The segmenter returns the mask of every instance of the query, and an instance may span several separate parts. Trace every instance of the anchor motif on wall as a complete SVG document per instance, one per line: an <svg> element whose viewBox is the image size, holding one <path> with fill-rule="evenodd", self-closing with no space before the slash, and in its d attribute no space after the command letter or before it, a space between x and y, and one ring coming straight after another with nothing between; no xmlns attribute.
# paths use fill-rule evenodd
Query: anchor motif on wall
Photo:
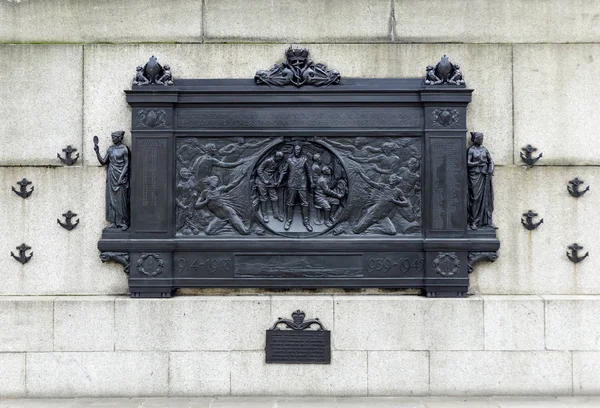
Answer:
<svg viewBox="0 0 600 408"><path fill-rule="evenodd" d="M19 250L19 256L15 256L13 252L11 250L11 256L16 260L22 264L29 262L33 255L32 251L29 256L26 256L26 251L30 250L32 248L24 243L20 244L22 245L16 247L17 250Z"/></svg>
<svg viewBox="0 0 600 408"><path fill-rule="evenodd" d="M32 194L34 190L34 186L31 187L31 190L27 191L27 185L29 185L33 183L25 178L21 179L23 180L17 182L16 184L20 185L20 189L18 192L13 186L11 190L24 199L28 197Z"/></svg>
<svg viewBox="0 0 600 408"><path fill-rule="evenodd" d="M77 214L72 212L69 210L65 213L61 215L66 218L66 223L61 222L58 218L57 223L62 227L70 231L77 227L79 223L79 219L78 218L74 224L71 221L73 217L77 216Z"/></svg>
<svg viewBox="0 0 600 408"><path fill-rule="evenodd" d="M583 249L584 247L579 245L575 243L567 247L571 250L571 253L567 252L567 256L571 262L575 263L575 264L580 262L589 256L589 252L585 252L587 253L582 257L579 257L578 252L578 251Z"/></svg>
<svg viewBox="0 0 600 408"><path fill-rule="evenodd" d="M523 152L520 153L521 158L526 164L529 167L533 166L540 158L542 158L543 153L540 153L538 157L532 157L532 153L538 150L534 147L533 146L529 144L524 148L522 148Z"/></svg>
<svg viewBox="0 0 600 408"><path fill-rule="evenodd" d="M65 158L61 157L59 153L57 153L57 157L61 160L61 162L67 165L68 166L70 166L76 163L79 157L79 152L73 159L72 156L73 152L77 152L77 149L72 147L73 146L69 145L64 149L61 150L65 153Z"/></svg>
<svg viewBox="0 0 600 408"><path fill-rule="evenodd" d="M576 178L570 181L569 182L570 186L567 186L568 191L571 196L577 198L585 194L590 188L589 186L585 188L585 190L580 191L579 188L584 182L583 180L579 180L576 176Z"/></svg>
<svg viewBox="0 0 600 408"><path fill-rule="evenodd" d="M533 212L532 210L528 210L528 212L523 214L523 216L527 219L525 220L521 219L521 222L524 227L528 230L532 230L536 229L539 225L543 223L543 217L539 222L535 223L533 222L533 218L538 216L538 214Z"/></svg>

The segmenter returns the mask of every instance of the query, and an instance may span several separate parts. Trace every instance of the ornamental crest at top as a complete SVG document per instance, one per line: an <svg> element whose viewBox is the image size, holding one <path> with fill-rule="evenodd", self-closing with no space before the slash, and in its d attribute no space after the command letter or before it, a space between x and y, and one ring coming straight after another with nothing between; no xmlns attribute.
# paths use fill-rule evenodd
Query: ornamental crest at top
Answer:
<svg viewBox="0 0 600 408"><path fill-rule="evenodd" d="M327 86L333 84L339 84L341 78L340 73L336 70L329 70L326 65L319 63L315 63L308 59L309 51L304 48L297 48L290 46L286 52L286 60L280 64L276 64L269 70L258 70L254 78L258 85L264 84L278 86L294 85L299 88L304 85L323 86Z"/></svg>

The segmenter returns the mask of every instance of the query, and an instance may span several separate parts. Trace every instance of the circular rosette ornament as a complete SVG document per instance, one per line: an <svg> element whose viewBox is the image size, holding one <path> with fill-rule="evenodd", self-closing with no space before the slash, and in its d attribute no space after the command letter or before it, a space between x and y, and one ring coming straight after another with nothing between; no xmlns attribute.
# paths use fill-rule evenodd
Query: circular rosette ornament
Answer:
<svg viewBox="0 0 600 408"><path fill-rule="evenodd" d="M330 150L319 143L303 141L292 141L280 143L268 150L257 162L252 173L253 202L256 217L266 230L278 235L293 237L308 237L322 234L330 230L340 220L346 204L348 193L348 179L346 171L338 157Z"/></svg>
<svg viewBox="0 0 600 408"><path fill-rule="evenodd" d="M439 276L446 277L450 277L456 275L459 271L460 265L460 261L454 252L450 252L448 253L439 253L438 257L435 258L433 262L433 267L436 272Z"/></svg>
<svg viewBox="0 0 600 408"><path fill-rule="evenodd" d="M137 269L139 273L150 277L154 277L159 275L163 273L164 265L164 261L159 255L152 253L145 253L137 260Z"/></svg>

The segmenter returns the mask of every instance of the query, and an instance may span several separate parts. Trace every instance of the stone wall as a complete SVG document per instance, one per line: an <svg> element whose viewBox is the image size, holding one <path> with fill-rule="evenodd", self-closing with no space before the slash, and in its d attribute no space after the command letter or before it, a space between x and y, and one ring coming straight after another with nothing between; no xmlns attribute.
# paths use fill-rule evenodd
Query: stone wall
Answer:
<svg viewBox="0 0 600 408"><path fill-rule="evenodd" d="M326 395L457 394L575 394L600 392L600 278L597 269L600 196L594 190L600 183L600 145L594 137L600 128L600 88L596 86L595 65L600 59L600 3L594 0L425 1L399 0L265 0L77 1L0 0L0 112L0 186L0 236L2 283L0 287L0 396L321 394ZM113 130L130 128L131 114L122 91L129 88L136 67L153 55L170 64L176 78L246 78L280 60L284 49L292 42L310 47L312 58L340 71L344 77L417 77L444 53L460 63L468 86L475 89L469 109L469 131L484 131L487 145L498 166L495 175L495 219L501 244L498 262L478 265L471 277L471 298L459 300L431 300L413 297L365 295L275 296L270 295L185 297L162 301L126 299L127 281L119 265L100 263L96 247L104 222L104 170L98 167L91 140L97 134L104 149ZM333 332L332 366L281 367L263 364L264 330L277 317L299 308L322 319ZM521 167L520 148L533 143L544 156L533 169ZM55 155L71 143L82 156L74 167L63 167ZM33 247L34 258L24 266L7 256L23 241ZM541 227L530 233L520 225L521 214L531 209L545 219ZM579 176L592 190L579 200L567 195L567 182ZM591 256L576 266L565 257L568 244L582 244ZM24 201L9 189L24 177L32 180L36 192ZM77 213L81 224L70 233L55 222L69 209Z"/></svg>

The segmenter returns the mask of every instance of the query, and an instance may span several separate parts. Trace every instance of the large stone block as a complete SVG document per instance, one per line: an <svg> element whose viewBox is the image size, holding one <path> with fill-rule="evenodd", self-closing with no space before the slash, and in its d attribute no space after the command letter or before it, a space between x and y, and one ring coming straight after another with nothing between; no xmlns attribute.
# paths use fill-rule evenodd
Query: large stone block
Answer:
<svg viewBox="0 0 600 408"><path fill-rule="evenodd" d="M552 350L600 350L600 296L544 296L546 307L546 348Z"/></svg>
<svg viewBox="0 0 600 408"><path fill-rule="evenodd" d="M595 0L577 0L566 2L559 0L546 0L541 2L525 0L511 0L505 1L483 0L478 1L460 0L449 3L443 0L431 0L417 5L409 0L395 0L395 40L402 42L461 42L472 43L569 42L596 42L600 33L597 21L600 6Z"/></svg>
<svg viewBox="0 0 600 408"><path fill-rule="evenodd" d="M597 113L600 108L600 89L596 86L590 86L589 75L594 71L596 62L600 59L600 44L543 44L538 45L514 45L514 85L515 163L521 163L519 156L521 149L530 143L539 149L536 153L543 152L543 158L535 165L600 165L600 145L596 143L581 142L595 134L600 126L600 117ZM600 9L600 4L595 6Z"/></svg>
<svg viewBox="0 0 600 408"><path fill-rule="evenodd" d="M231 386L230 382L231 360L229 352L174 352L170 354L169 367L169 395L174 396L214 396L229 395Z"/></svg>
<svg viewBox="0 0 600 408"><path fill-rule="evenodd" d="M497 232L501 245L498 260L493 263L482 262L478 264L470 278L471 284L470 292L479 294L600 294L600 281L597 274L597 265L594 259L594 251L600 229L600 218L594 216L600 204L600 196L591 192L577 199L570 196L567 191L568 181L578 177L593 187L600 182L600 171L598 167L584 166L578 167L563 166L559 167L534 167L528 170L522 167L499 167L495 173L494 179L495 201L494 222L499 228ZM576 242L585 247L580 256L590 250L590 257L577 264L572 263L567 257L568 246ZM519 221L530 208L539 215L534 221L544 220L543 224L533 231L526 230Z"/></svg>
<svg viewBox="0 0 600 408"><path fill-rule="evenodd" d="M432 299L410 296L335 296L335 330L334 347L338 350L483 350L483 300L478 297L462 299Z"/></svg>
<svg viewBox="0 0 600 408"><path fill-rule="evenodd" d="M248 352L233 352L231 356L232 369L231 374L231 395L252 396L274 395L297 396L367 395L367 352L355 351L333 351L330 365L304 365L266 364L264 351L250 351Z"/></svg>
<svg viewBox="0 0 600 408"><path fill-rule="evenodd" d="M474 88L473 100L468 109L468 129L486 132L486 145L498 164L513 164L512 107L512 53L510 45L416 44L314 44L309 46L312 60L325 63L331 68L340 70L342 77L424 77L426 64L438 62L442 54L448 54L454 61L460 61L468 86ZM240 44L212 44L194 45L172 44L138 45L85 45L84 140L85 164L97 166L92 140L93 135L99 135L102 152L110 145L110 132L121 129L131 130L131 112L125 100L124 89L130 89L136 66L146 62L150 55L156 55L160 62L170 64L175 78L252 78L258 69L265 69L284 59L285 45L279 44L244 45Z"/></svg>
<svg viewBox="0 0 600 408"><path fill-rule="evenodd" d="M425 351L368 351L368 395L373 396L418 395L427 395L429 391L429 353Z"/></svg>
<svg viewBox="0 0 600 408"><path fill-rule="evenodd" d="M28 396L35 397L69 398L78 397L116 397L163 396L168 394L168 353L83 352L71 352L65 353L55 352L53 353L28 353L27 358L27 376L26 380Z"/></svg>
<svg viewBox="0 0 600 408"><path fill-rule="evenodd" d="M600 352L573 352L573 395L598 395L600 392Z"/></svg>
<svg viewBox="0 0 600 408"><path fill-rule="evenodd" d="M61 165L56 153L65 154L60 150L71 144L82 153L82 77L83 51L81 45L0 45L0 60L8 61L0 72L0 80L2 84L2 98L0 98L0 110L2 117L0 124L0 138L3 147L0 151L0 165ZM2 9L8 2L1 2L0 7L0 17ZM80 157L78 164L83 163ZM45 23L46 26L54 25Z"/></svg>
<svg viewBox="0 0 600 408"><path fill-rule="evenodd" d="M34 297L36 298L6 296L0 298L0 351L6 351L10 352L21 351L47 351L53 349L53 297Z"/></svg>
<svg viewBox="0 0 600 408"><path fill-rule="evenodd" d="M545 324L544 319L544 302L542 298L537 296L483 296L484 302L484 318L485 350L544 350L545 346L544 331Z"/></svg>
<svg viewBox="0 0 600 408"><path fill-rule="evenodd" d="M31 260L23 265L8 256L3 263L3 283L0 287L0 295L81 294L119 294L127 292L127 278L120 265L100 263L97 242L105 225L104 216L105 170L98 168L72 167L63 168L21 167L0 167L0 182L3 187L0 191L0 214L4 214L3 225L10 233L0 234L0 246L7 256L11 250L18 255L17 246L23 243L30 245L34 254ZM32 181L35 190L29 198L23 199L12 192L10 187L24 177ZM78 214L72 221L80 220L78 226L70 232L58 225L57 220L65 221L63 215L69 210Z"/></svg>
<svg viewBox="0 0 600 408"><path fill-rule="evenodd" d="M532 351L528 352L506 351L470 351L466 352L458 351L438 352L432 351L430 358L430 391L432 395L570 395L572 391L571 356L569 352L556 352Z"/></svg>
<svg viewBox="0 0 600 408"><path fill-rule="evenodd" d="M116 303L116 327L117 335L116 350L157 350L198 351L264 350L265 344L265 331L271 323L269 297L253 296L228 297L205 296L201 297L181 297L168 300L158 299L137 299L117 298Z"/></svg>
<svg viewBox="0 0 600 408"><path fill-rule="evenodd" d="M0 397L17 398L25 396L25 353L0 353Z"/></svg>
<svg viewBox="0 0 600 408"><path fill-rule="evenodd" d="M155 0L150 1L138 0L123 2L116 0L95 2L72 0L61 0L52 2L4 1L0 3L0 42L178 42L202 42L202 0L171 0L168 4Z"/></svg>
<svg viewBox="0 0 600 408"><path fill-rule="evenodd" d="M54 350L61 351L114 351L115 337L114 317L115 311L115 296L85 296L83 297L57 297L54 303Z"/></svg>
<svg viewBox="0 0 600 408"><path fill-rule="evenodd" d="M275 5L267 0L249 2L242 0L211 0L205 2L205 37L207 41L228 42L278 42L287 44L293 42L382 42L391 40L391 3L387 0L366 1L362 0L333 0L329 1L311 0L300 2L289 0L283 0Z"/></svg>

